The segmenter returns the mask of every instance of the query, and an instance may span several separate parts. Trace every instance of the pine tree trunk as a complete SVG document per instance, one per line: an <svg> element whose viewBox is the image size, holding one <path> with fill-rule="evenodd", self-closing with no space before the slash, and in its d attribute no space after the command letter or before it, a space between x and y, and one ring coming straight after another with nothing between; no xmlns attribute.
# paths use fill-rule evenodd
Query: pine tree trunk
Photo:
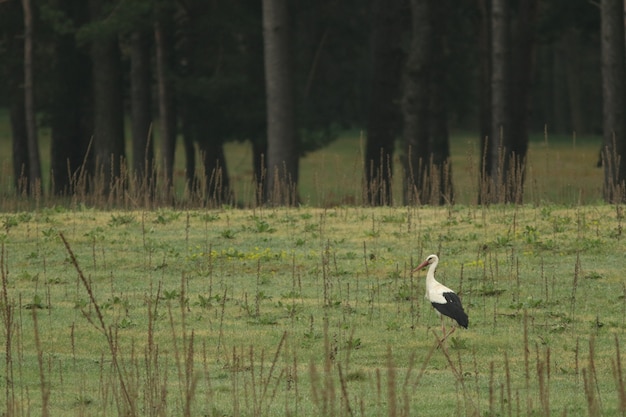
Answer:
<svg viewBox="0 0 626 417"><path fill-rule="evenodd" d="M95 177L99 183L97 192L109 197L117 182L121 179L122 165L125 161L124 136L124 110L122 94L122 79L119 44L116 34L97 34L91 43L93 86L94 84L94 131L93 138L95 162ZM92 20L101 19L102 2L97 0L91 0L90 5Z"/></svg>
<svg viewBox="0 0 626 417"><path fill-rule="evenodd" d="M404 168L405 174L403 183L404 195L404 204L428 203L424 186L429 180L427 176L427 166L430 160L429 133L429 85L431 74L432 38L433 34L432 23L430 19L430 3L426 0L411 0L412 35L406 65L404 78L402 107L404 122Z"/></svg>
<svg viewBox="0 0 626 417"><path fill-rule="evenodd" d="M510 102L511 110L511 118L510 131L507 136L507 147L508 153L504 156L509 160L505 162L507 172L506 201L521 204L523 200L523 192L525 176L526 157L528 149L529 133L529 117L531 105L531 99L530 94L535 63L535 26L537 10L537 0L527 0L519 3L518 7L516 24L514 25L511 73L511 98Z"/></svg>
<svg viewBox="0 0 626 417"><path fill-rule="evenodd" d="M133 174L144 192L151 194L152 180L152 170L154 157L152 127L152 105L150 59L150 38L145 31L137 30L131 36L131 51L130 90L133 154Z"/></svg>
<svg viewBox="0 0 626 417"><path fill-rule="evenodd" d="M479 46L480 73L479 90L479 124L481 145L481 149L486 149L491 132L491 25L489 4L487 0L477 0L478 9L480 12L480 19L478 20Z"/></svg>
<svg viewBox="0 0 626 417"><path fill-rule="evenodd" d="M430 85L430 102L429 121L430 125L429 144L429 151L432 156L429 165L428 175L430 179L430 204L450 204L454 202L454 196L451 171L449 135L448 125L447 80L448 61L446 53L447 20L446 16L450 7L448 0L439 0L432 4L432 14L431 21L437 22L436 36L432 38L433 44L432 48L433 54L431 63L432 67Z"/></svg>
<svg viewBox="0 0 626 417"><path fill-rule="evenodd" d="M567 85L569 93L569 106L571 123L570 128L576 135L582 135L588 133L587 120L583 104L583 94L581 86L584 78L582 71L582 57L580 52L581 48L580 34L577 28L570 28L566 34L562 42L565 56L565 60L568 64L565 69Z"/></svg>
<svg viewBox="0 0 626 417"><path fill-rule="evenodd" d="M29 165L26 127L25 108L23 99L16 99L11 101L10 110L10 116L12 140L12 161L13 167L14 183L16 190L19 195L27 193L30 189L28 179Z"/></svg>
<svg viewBox="0 0 626 417"><path fill-rule="evenodd" d="M508 0L492 0L491 21L492 43L491 66L491 130L486 149L483 153L485 157L485 172L488 178L484 180L489 183L489 196L487 200L494 203L505 203L506 183L506 156L508 155L507 140L511 126L510 91L510 37Z"/></svg>
<svg viewBox="0 0 626 417"><path fill-rule="evenodd" d="M296 137L293 82L289 45L289 21L286 0L263 0L262 6L263 20L264 56L266 85L268 137L267 172L268 183L266 199L273 204L284 205L289 205L297 203L298 163L298 158L296 146Z"/></svg>
<svg viewBox="0 0 626 417"><path fill-rule="evenodd" d="M448 128L447 124L446 79L447 68L445 47L446 31L446 2L442 0L437 4L426 0L411 0L412 33L409 53L405 70L402 107L404 120L405 171L404 188L404 204L431 204L435 205L453 202Z"/></svg>
<svg viewBox="0 0 626 417"><path fill-rule="evenodd" d="M6 2L4 10L13 26L2 28L5 41L5 59L3 63L5 67L5 76L2 81L7 92L12 143L12 160L15 191L20 195L26 194L30 188L28 181L29 166L24 96L23 84L24 78L24 43L22 37L15 34L23 30L23 10L20 2Z"/></svg>
<svg viewBox="0 0 626 417"><path fill-rule="evenodd" d="M49 106L51 133L50 162L51 166L52 192L56 195L66 195L79 192L85 192L87 184L81 174L91 171L90 160L86 155L93 130L92 113L93 102L90 57L83 49L78 47L73 33L57 33L54 42L54 63L50 75L53 81L52 97ZM87 5L81 3L80 8L73 0L60 0L56 3L61 10L77 24L82 24L87 21L88 11Z"/></svg>
<svg viewBox="0 0 626 417"><path fill-rule="evenodd" d="M393 161L396 137L400 134L401 114L398 104L400 96L401 73L405 60L405 54L402 48L402 36L406 27L405 17L409 9L407 1L395 1L390 4L385 0L374 0L372 9L371 60L373 70L367 124L367 138L365 160L365 191L366 203L372 205L388 205L392 203Z"/></svg>
<svg viewBox="0 0 626 417"><path fill-rule="evenodd" d="M41 194L42 190L42 183L40 158L39 151L37 126L36 113L34 99L34 88L33 81L34 77L33 58L33 19L31 7L31 0L22 0L24 16L24 76L25 112L29 169L28 174L30 187L29 188L29 193L34 195Z"/></svg>
<svg viewBox="0 0 626 417"><path fill-rule="evenodd" d="M622 202L625 198L626 166L626 122L626 79L625 35L622 0L601 0L601 32L603 99L603 128L604 144L602 152L602 156L604 171L604 181L603 192L605 201L612 203Z"/></svg>
<svg viewBox="0 0 626 417"><path fill-rule="evenodd" d="M168 195L172 186L176 141L176 122L174 106L174 96L172 84L169 75L169 63L171 52L171 41L167 23L165 18L161 21L157 21L155 28L156 59L157 75L158 103L161 132L161 160L163 164L163 188Z"/></svg>

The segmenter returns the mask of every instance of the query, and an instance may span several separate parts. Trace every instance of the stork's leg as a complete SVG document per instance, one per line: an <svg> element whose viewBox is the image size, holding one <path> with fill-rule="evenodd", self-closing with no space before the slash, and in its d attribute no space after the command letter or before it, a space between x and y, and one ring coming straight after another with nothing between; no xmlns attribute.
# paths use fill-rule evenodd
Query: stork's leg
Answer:
<svg viewBox="0 0 626 417"><path fill-rule="evenodd" d="M452 335L457 328L456 326L453 326L449 333L444 335L444 339L442 340L444 340L451 335Z"/></svg>
<svg viewBox="0 0 626 417"><path fill-rule="evenodd" d="M442 315L440 315L440 318L442 326L442 341L445 340L446 336L445 323L444 319Z"/></svg>
<svg viewBox="0 0 626 417"><path fill-rule="evenodd" d="M445 322L442 315L441 319L442 321L442 337L441 342L443 342L456 330L456 326L453 326L449 333L446 333L445 326Z"/></svg>

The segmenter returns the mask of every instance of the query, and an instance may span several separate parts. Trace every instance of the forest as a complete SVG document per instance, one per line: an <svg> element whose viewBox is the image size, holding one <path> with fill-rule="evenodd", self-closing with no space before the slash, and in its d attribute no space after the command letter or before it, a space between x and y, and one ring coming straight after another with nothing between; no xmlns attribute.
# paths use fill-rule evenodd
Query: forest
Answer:
<svg viewBox="0 0 626 417"><path fill-rule="evenodd" d="M174 201L173 174L177 140L183 144L187 188L205 204L231 203L233 198L223 145L231 141L250 142L253 153L250 181L257 187L257 204L297 205L300 157L328 145L345 129L361 129L366 133L363 169L365 205L389 205L392 200L391 176L399 163L403 181L401 201L405 204L445 204L454 202L449 140L452 132L469 132L481 143L479 203L522 203L529 135L542 132L575 136L590 134L604 137L598 144L598 165L603 167L603 197L608 203L625 199L626 169L621 156L626 154L626 69L623 0L477 0L454 2L447 0L322 0L311 2L300 0L1 0L0 5L0 106L9 112L14 191L16 195L117 195L140 189L146 201L164 204ZM50 130L50 180L43 184L38 130Z"/></svg>

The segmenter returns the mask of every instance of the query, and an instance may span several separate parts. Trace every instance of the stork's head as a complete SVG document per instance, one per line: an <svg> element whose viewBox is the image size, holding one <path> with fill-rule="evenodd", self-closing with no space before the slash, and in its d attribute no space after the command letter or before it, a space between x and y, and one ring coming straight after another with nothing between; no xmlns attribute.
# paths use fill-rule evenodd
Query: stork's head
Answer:
<svg viewBox="0 0 626 417"><path fill-rule="evenodd" d="M419 265L414 269L411 271L414 272L418 271L429 265L437 264L439 260L438 256L434 254L427 256L426 260Z"/></svg>

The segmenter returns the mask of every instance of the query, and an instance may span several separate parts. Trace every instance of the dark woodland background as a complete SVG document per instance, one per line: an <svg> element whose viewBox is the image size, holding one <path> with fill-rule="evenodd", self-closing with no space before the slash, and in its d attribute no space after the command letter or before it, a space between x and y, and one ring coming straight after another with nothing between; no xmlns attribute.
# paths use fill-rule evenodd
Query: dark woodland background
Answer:
<svg viewBox="0 0 626 417"><path fill-rule="evenodd" d="M0 0L0 105L10 112L15 187L18 193L64 195L80 192L119 193L135 179L150 197L170 195L176 140L184 141L188 188L201 190L218 202L229 201L229 175L222 145L228 141L251 141L259 203L297 204L298 160L302 156L331 142L345 128L360 128L366 132L364 180L368 205L390 204L394 152L399 152L403 175L403 203L445 204L455 201L449 163L449 131L473 131L482 140L480 203L523 202L524 172L529 133L540 132L605 135L603 144L598 143L599 162L604 168L604 197L608 202L623 201L626 170L620 156L626 154L624 0L516 0L435 0L316 0ZM42 125L51 128L50 184L43 184L37 131ZM195 167L195 152L201 152L202 167ZM125 152L126 141L133 143L131 156Z"/></svg>

